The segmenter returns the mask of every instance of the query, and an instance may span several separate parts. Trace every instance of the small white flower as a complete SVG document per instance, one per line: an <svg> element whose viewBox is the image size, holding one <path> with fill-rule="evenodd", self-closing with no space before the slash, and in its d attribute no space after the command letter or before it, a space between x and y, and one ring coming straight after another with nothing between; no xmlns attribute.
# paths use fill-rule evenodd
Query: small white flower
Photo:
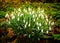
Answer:
<svg viewBox="0 0 60 43"><path fill-rule="evenodd" d="M44 10L40 11L43 13L44 13Z"/></svg>
<svg viewBox="0 0 60 43"><path fill-rule="evenodd" d="M20 16L20 13L18 13L18 16Z"/></svg>
<svg viewBox="0 0 60 43"><path fill-rule="evenodd" d="M12 11L11 16L12 18L14 15Z"/></svg>
<svg viewBox="0 0 60 43"><path fill-rule="evenodd" d="M49 27L49 30L51 30L51 27Z"/></svg>
<svg viewBox="0 0 60 43"><path fill-rule="evenodd" d="M27 10L25 9L22 10L25 12L27 12Z"/></svg>
<svg viewBox="0 0 60 43"><path fill-rule="evenodd" d="M33 17L34 19L34 14Z"/></svg>
<svg viewBox="0 0 60 43"><path fill-rule="evenodd" d="M19 15L22 16L24 14Z"/></svg>
<svg viewBox="0 0 60 43"><path fill-rule="evenodd" d="M8 12L5 16L5 17L9 17Z"/></svg>
<svg viewBox="0 0 60 43"><path fill-rule="evenodd" d="M27 25L25 23L25 29Z"/></svg>
<svg viewBox="0 0 60 43"><path fill-rule="evenodd" d="M19 18L16 20L19 21Z"/></svg>
<svg viewBox="0 0 60 43"><path fill-rule="evenodd" d="M33 14L36 12L32 11L32 15Z"/></svg>
<svg viewBox="0 0 60 43"><path fill-rule="evenodd" d="M25 20L22 21L25 23Z"/></svg>
<svg viewBox="0 0 60 43"><path fill-rule="evenodd" d="M41 23L39 23L39 26L41 26Z"/></svg>
<svg viewBox="0 0 60 43"><path fill-rule="evenodd" d="M46 18L47 23L48 22L48 18Z"/></svg>
<svg viewBox="0 0 60 43"><path fill-rule="evenodd" d="M42 19L44 19L44 15L42 13L41 15Z"/></svg>
<svg viewBox="0 0 60 43"><path fill-rule="evenodd" d="M12 16L12 19L16 18L14 17L16 16Z"/></svg>
<svg viewBox="0 0 60 43"><path fill-rule="evenodd" d="M30 26L30 22L29 25L27 26Z"/></svg>
<svg viewBox="0 0 60 43"><path fill-rule="evenodd" d="M29 39L31 35L29 33Z"/></svg>
<svg viewBox="0 0 60 43"><path fill-rule="evenodd" d="M41 32L43 32L43 29L41 29Z"/></svg>
<svg viewBox="0 0 60 43"><path fill-rule="evenodd" d="M52 22L51 25L54 25L54 22Z"/></svg>
<svg viewBox="0 0 60 43"><path fill-rule="evenodd" d="M10 21L7 22L10 24Z"/></svg>
<svg viewBox="0 0 60 43"><path fill-rule="evenodd" d="M38 7L38 10L40 10L40 7Z"/></svg>
<svg viewBox="0 0 60 43"><path fill-rule="evenodd" d="M39 18L41 16L39 13Z"/></svg>
<svg viewBox="0 0 60 43"><path fill-rule="evenodd" d="M35 21L35 19L32 20Z"/></svg>
<svg viewBox="0 0 60 43"><path fill-rule="evenodd" d="M39 26L38 29L39 31Z"/></svg>
<svg viewBox="0 0 60 43"><path fill-rule="evenodd" d="M29 12L30 15L33 15L31 14L33 13Z"/></svg>
<svg viewBox="0 0 60 43"><path fill-rule="evenodd" d="M49 31L47 29L46 33L48 34Z"/></svg>
<svg viewBox="0 0 60 43"><path fill-rule="evenodd" d="M19 11L21 11L20 7L18 10Z"/></svg>
<svg viewBox="0 0 60 43"><path fill-rule="evenodd" d="M40 23L37 22L36 24L38 25Z"/></svg>
<svg viewBox="0 0 60 43"><path fill-rule="evenodd" d="M31 8L28 8L29 11L31 11Z"/></svg>
<svg viewBox="0 0 60 43"><path fill-rule="evenodd" d="M24 36L27 36L27 34L24 34Z"/></svg>
<svg viewBox="0 0 60 43"><path fill-rule="evenodd" d="M46 18L49 18L47 17L49 16L45 15Z"/></svg>

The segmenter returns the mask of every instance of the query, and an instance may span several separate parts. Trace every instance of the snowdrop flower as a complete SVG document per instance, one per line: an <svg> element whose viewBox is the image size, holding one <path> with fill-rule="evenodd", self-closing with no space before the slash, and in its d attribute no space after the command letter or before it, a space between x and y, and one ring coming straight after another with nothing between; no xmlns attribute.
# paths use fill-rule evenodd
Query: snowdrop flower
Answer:
<svg viewBox="0 0 60 43"><path fill-rule="evenodd" d="M24 8L23 11L26 12L28 11Z"/></svg>
<svg viewBox="0 0 60 43"><path fill-rule="evenodd" d="M29 25L27 26L30 26L30 22Z"/></svg>
<svg viewBox="0 0 60 43"><path fill-rule="evenodd" d="M24 36L27 36L27 34L24 34Z"/></svg>
<svg viewBox="0 0 60 43"><path fill-rule="evenodd" d="M7 22L10 24L10 21Z"/></svg>
<svg viewBox="0 0 60 43"><path fill-rule="evenodd" d="M49 31L47 29L46 33L48 34Z"/></svg>
<svg viewBox="0 0 60 43"><path fill-rule="evenodd" d="M40 11L43 13L44 13L44 10Z"/></svg>
<svg viewBox="0 0 60 43"><path fill-rule="evenodd" d="M33 15L31 14L33 13L29 12L30 15Z"/></svg>
<svg viewBox="0 0 60 43"><path fill-rule="evenodd" d="M32 11L32 15L33 14L36 12Z"/></svg>
<svg viewBox="0 0 60 43"><path fill-rule="evenodd" d="M42 13L41 15L42 19L44 19L44 15Z"/></svg>
<svg viewBox="0 0 60 43"><path fill-rule="evenodd" d="M51 25L54 25L54 22L52 22Z"/></svg>
<svg viewBox="0 0 60 43"><path fill-rule="evenodd" d="M36 24L38 25L40 23L37 22Z"/></svg>
<svg viewBox="0 0 60 43"><path fill-rule="evenodd" d="M28 23L29 22L26 22L26 26Z"/></svg>
<svg viewBox="0 0 60 43"><path fill-rule="evenodd" d="M12 11L11 16L12 18L14 15Z"/></svg>
<svg viewBox="0 0 60 43"><path fill-rule="evenodd" d="M49 27L49 30L51 30L51 27Z"/></svg>
<svg viewBox="0 0 60 43"><path fill-rule="evenodd" d="M27 27L26 23L25 25L25 29Z"/></svg>
<svg viewBox="0 0 60 43"><path fill-rule="evenodd" d="M12 16L12 19L16 18L14 17L16 16Z"/></svg>
<svg viewBox="0 0 60 43"><path fill-rule="evenodd" d="M25 23L25 20L22 21Z"/></svg>
<svg viewBox="0 0 60 43"><path fill-rule="evenodd" d="M41 26L41 23L39 23L39 26Z"/></svg>
<svg viewBox="0 0 60 43"><path fill-rule="evenodd" d="M35 19L32 20L35 21Z"/></svg>
<svg viewBox="0 0 60 43"><path fill-rule="evenodd" d="M8 13L4 16L7 18L9 17Z"/></svg>
<svg viewBox="0 0 60 43"><path fill-rule="evenodd" d="M49 16L45 15L46 18L49 18L47 17Z"/></svg>
<svg viewBox="0 0 60 43"><path fill-rule="evenodd" d="M38 29L39 31L39 26Z"/></svg>
<svg viewBox="0 0 60 43"><path fill-rule="evenodd" d="M29 11L31 11L31 8L28 8Z"/></svg>
<svg viewBox="0 0 60 43"><path fill-rule="evenodd" d="M29 33L29 39L31 35Z"/></svg>
<svg viewBox="0 0 60 43"><path fill-rule="evenodd" d="M43 29L41 29L41 32L43 32Z"/></svg>
<svg viewBox="0 0 60 43"><path fill-rule="evenodd" d="M34 19L34 14L33 17Z"/></svg>
<svg viewBox="0 0 60 43"><path fill-rule="evenodd" d="M19 15L22 16L24 14Z"/></svg>
<svg viewBox="0 0 60 43"><path fill-rule="evenodd" d="M19 11L18 16L20 16L20 12Z"/></svg>
<svg viewBox="0 0 60 43"><path fill-rule="evenodd" d="M48 22L48 18L46 18L47 23Z"/></svg>
<svg viewBox="0 0 60 43"><path fill-rule="evenodd" d="M19 18L16 20L19 21Z"/></svg>
<svg viewBox="0 0 60 43"><path fill-rule="evenodd" d="M19 8L18 11L21 11L21 8Z"/></svg>
<svg viewBox="0 0 60 43"><path fill-rule="evenodd" d="M41 16L39 13L39 18Z"/></svg>
<svg viewBox="0 0 60 43"><path fill-rule="evenodd" d="M38 10L40 10L40 7L38 7Z"/></svg>

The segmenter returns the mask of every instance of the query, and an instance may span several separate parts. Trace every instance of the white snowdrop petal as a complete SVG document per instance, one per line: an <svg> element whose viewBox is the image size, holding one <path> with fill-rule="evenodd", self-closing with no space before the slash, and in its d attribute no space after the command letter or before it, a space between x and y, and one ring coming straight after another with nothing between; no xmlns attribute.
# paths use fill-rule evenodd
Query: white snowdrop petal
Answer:
<svg viewBox="0 0 60 43"><path fill-rule="evenodd" d="M48 34L49 31L47 29L46 33Z"/></svg>
<svg viewBox="0 0 60 43"><path fill-rule="evenodd" d="M29 25L27 26L30 26L30 22Z"/></svg>
<svg viewBox="0 0 60 43"><path fill-rule="evenodd" d="M32 20L35 21L35 19Z"/></svg>
<svg viewBox="0 0 60 43"><path fill-rule="evenodd" d="M16 16L12 16L12 19L16 18L14 17Z"/></svg>
<svg viewBox="0 0 60 43"><path fill-rule="evenodd" d="M41 26L41 23L39 23L39 26Z"/></svg>
<svg viewBox="0 0 60 43"><path fill-rule="evenodd" d="M44 10L40 11L43 13L44 13Z"/></svg>
<svg viewBox="0 0 60 43"><path fill-rule="evenodd" d="M10 21L7 22L10 24Z"/></svg>
<svg viewBox="0 0 60 43"><path fill-rule="evenodd" d="M41 32L43 32L43 29L41 29Z"/></svg>
<svg viewBox="0 0 60 43"><path fill-rule="evenodd" d="M25 23L25 27L26 29L26 25Z"/></svg>
<svg viewBox="0 0 60 43"><path fill-rule="evenodd" d="M39 31L39 26L38 29Z"/></svg>
<svg viewBox="0 0 60 43"><path fill-rule="evenodd" d="M48 19L45 20L48 22Z"/></svg>
<svg viewBox="0 0 60 43"><path fill-rule="evenodd" d="M29 39L31 35L29 33Z"/></svg>
<svg viewBox="0 0 60 43"><path fill-rule="evenodd" d="M19 17L17 20L19 21Z"/></svg>
<svg viewBox="0 0 60 43"><path fill-rule="evenodd" d="M5 17L9 17L8 12L5 16Z"/></svg>
<svg viewBox="0 0 60 43"><path fill-rule="evenodd" d="M41 16L39 13L39 18Z"/></svg>
<svg viewBox="0 0 60 43"><path fill-rule="evenodd" d="M52 22L51 25L54 25L54 22Z"/></svg>
<svg viewBox="0 0 60 43"><path fill-rule="evenodd" d="M51 27L49 27L49 30L51 30Z"/></svg>
<svg viewBox="0 0 60 43"><path fill-rule="evenodd" d="M31 8L28 8L29 11L31 11Z"/></svg>
<svg viewBox="0 0 60 43"><path fill-rule="evenodd" d="M36 24L38 25L40 23L37 22Z"/></svg>
<svg viewBox="0 0 60 43"><path fill-rule="evenodd" d="M34 19L34 14L33 17Z"/></svg>

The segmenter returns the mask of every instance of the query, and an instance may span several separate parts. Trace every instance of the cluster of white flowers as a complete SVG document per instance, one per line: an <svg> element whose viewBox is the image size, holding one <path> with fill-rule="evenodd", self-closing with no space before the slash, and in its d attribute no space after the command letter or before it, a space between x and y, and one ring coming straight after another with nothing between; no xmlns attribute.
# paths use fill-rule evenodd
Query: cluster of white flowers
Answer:
<svg viewBox="0 0 60 43"><path fill-rule="evenodd" d="M28 14L32 16L33 20L37 26L37 29L42 31L41 32L44 32L44 29L43 28L42 29L39 28L44 25L42 25L42 22L44 22L47 25L48 23L47 22L49 22L49 24L51 23L52 26L54 23L53 21L52 23L48 20L48 16L44 13L44 9L43 10L40 9L40 7L38 7L38 9L36 9L36 11L35 11L35 9L33 8L33 11L32 8L28 7L27 9L24 8L22 11L20 7L16 13L16 15L14 15L14 12L11 13L11 15L10 15L12 19L15 19L16 16L19 16L17 17L17 21L20 21L20 17L21 17L26 14L25 13ZM23 18L23 22L25 23L24 27L27 28L27 24L30 27L32 25L30 24L32 22L28 23L28 21L25 20L25 18ZM9 15L7 13L5 17L9 17ZM42 22L40 22L40 19L42 19ZM49 30L51 30L51 27L49 27ZM48 33L48 30L45 32ZM10 21L9 21L9 24L10 24ZM46 21L44 22L44 20ZM30 37L30 34L29 37ZM38 11L36 12L36 11Z"/></svg>

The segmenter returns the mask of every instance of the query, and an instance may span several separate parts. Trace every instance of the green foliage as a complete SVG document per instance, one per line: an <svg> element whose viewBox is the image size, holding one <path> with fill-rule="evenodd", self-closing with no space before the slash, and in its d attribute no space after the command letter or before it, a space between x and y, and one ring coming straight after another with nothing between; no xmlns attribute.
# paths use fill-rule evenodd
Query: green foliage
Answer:
<svg viewBox="0 0 60 43"><path fill-rule="evenodd" d="M7 12L1 11L0 12L0 18L4 18L6 13Z"/></svg>
<svg viewBox="0 0 60 43"><path fill-rule="evenodd" d="M60 34L53 34L54 39L56 40L60 40Z"/></svg>
<svg viewBox="0 0 60 43"><path fill-rule="evenodd" d="M7 22L7 27L9 27L13 28L14 32L15 30L16 35L18 35L22 34L26 37L35 39L33 38L39 38L43 37L43 34L47 33L45 32L49 30L49 27L51 27L49 22L48 15L44 13L44 9L39 7L35 8L37 7L32 5L34 4L27 4L25 5L24 5L18 9L14 9L14 10L11 14L10 12L10 17L8 21Z"/></svg>

